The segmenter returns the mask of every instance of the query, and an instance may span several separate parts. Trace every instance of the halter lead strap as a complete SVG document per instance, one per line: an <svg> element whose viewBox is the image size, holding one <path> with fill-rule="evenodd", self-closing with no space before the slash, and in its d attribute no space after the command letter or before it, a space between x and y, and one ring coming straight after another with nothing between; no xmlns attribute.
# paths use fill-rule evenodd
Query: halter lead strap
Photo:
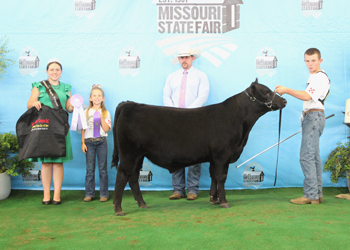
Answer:
<svg viewBox="0 0 350 250"><path fill-rule="evenodd" d="M282 113L282 109L280 109L279 118L279 125L278 140L278 144L277 155L276 164L275 175L274 186L276 185L277 177L278 159L279 161L279 149L280 141L281 127Z"/></svg>
<svg viewBox="0 0 350 250"><path fill-rule="evenodd" d="M274 186L276 185L277 177L278 160L279 158L279 147L280 141L281 125L282 113L282 109L280 109L279 120L279 125L278 140L278 144L277 155L276 164L275 175ZM260 104L266 105L268 108L272 110L272 103L276 95L275 91L273 97L270 101L264 103L257 99L253 96L253 97L249 95L249 94L245 89L245 94L249 97L251 101L256 102Z"/></svg>

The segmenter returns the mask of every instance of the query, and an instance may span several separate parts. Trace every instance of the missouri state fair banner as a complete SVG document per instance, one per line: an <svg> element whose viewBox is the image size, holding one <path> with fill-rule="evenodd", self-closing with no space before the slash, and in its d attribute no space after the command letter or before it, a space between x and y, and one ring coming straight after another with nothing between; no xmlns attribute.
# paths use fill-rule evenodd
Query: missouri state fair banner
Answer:
<svg viewBox="0 0 350 250"><path fill-rule="evenodd" d="M264 0L89 0L2 0L0 10L1 19L0 37L9 39L8 59L16 61L2 76L0 96L0 133L15 131L16 120L25 112L33 83L47 79L46 68L48 61L56 57L62 62L63 72L60 81L73 85L70 93L80 95L84 98L83 108L87 107L92 84L100 84L105 93L105 104L112 117L113 126L115 109L120 102L129 100L140 103L163 106L163 90L167 76L181 67L176 56L181 46L188 45L201 51L201 56L193 62L194 67L206 73L209 79L210 91L206 105L219 103L243 91L256 79L273 90L278 84L299 90L305 90L309 74L304 62L304 53L308 48L315 47L321 51L323 60L321 66L331 79L331 93L325 102L326 116L335 115L327 120L325 128L320 140L320 152L323 165L338 142L347 142L350 129L343 123L346 100L350 97L349 85L350 59L350 0ZM250 133L248 141L239 159L229 167L226 184L226 189L273 188L278 147L260 153L278 142L279 111L267 113L258 120ZM304 178L299 161L301 132L280 144L279 151L277 183L275 187L302 187ZM81 190L85 189L86 160L81 148L81 131L70 131L74 159L64 165L63 189ZM166 170L153 164L145 157L139 179L142 190L172 190L172 175ZM300 119L303 102L285 94L288 104L282 111L281 140L301 130ZM40 171L41 163L36 163L31 175L12 177L12 189L42 189ZM117 172L115 168L110 168L114 145L112 129L108 134L108 164L109 188L113 191ZM203 163L200 190L210 189L209 163ZM328 171L323 176L324 186L346 186L345 179L333 185ZM99 190L98 168L96 166L96 189Z"/></svg>

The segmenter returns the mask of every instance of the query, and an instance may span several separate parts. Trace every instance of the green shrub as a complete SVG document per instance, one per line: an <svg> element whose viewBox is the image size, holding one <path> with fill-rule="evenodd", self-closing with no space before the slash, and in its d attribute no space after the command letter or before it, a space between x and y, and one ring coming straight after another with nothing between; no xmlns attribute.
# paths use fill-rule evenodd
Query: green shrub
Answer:
<svg viewBox="0 0 350 250"><path fill-rule="evenodd" d="M11 133L3 133L5 134L0 134L0 173L2 173L7 172L9 175L16 176L20 174L24 175L29 174L29 170L34 166L34 164L26 159L21 161L18 160L18 144L16 135L15 135Z"/></svg>
<svg viewBox="0 0 350 250"><path fill-rule="evenodd" d="M329 171L331 172L331 179L333 183L337 183L340 177L341 178L346 177L346 173L345 171L349 170L350 156L350 144L348 143L344 143L344 144L339 142L337 145L336 149L331 152L324 166L324 172Z"/></svg>
<svg viewBox="0 0 350 250"><path fill-rule="evenodd" d="M6 73L6 68L7 68L12 65L15 64L16 61L9 59L6 58L8 53L14 50L8 49L7 45L9 41L9 38L6 39L6 37L4 38L0 38L0 80L2 80L2 74Z"/></svg>

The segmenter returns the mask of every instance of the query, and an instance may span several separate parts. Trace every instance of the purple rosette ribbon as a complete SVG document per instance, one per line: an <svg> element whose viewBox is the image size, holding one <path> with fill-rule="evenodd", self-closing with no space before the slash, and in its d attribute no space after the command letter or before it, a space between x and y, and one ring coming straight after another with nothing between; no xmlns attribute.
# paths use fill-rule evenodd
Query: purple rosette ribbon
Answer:
<svg viewBox="0 0 350 250"><path fill-rule="evenodd" d="M94 121L93 122L93 136L96 138L100 137L100 131L101 121L101 117L100 112L96 111L93 116Z"/></svg>
<svg viewBox="0 0 350 250"><path fill-rule="evenodd" d="M82 104L83 106L83 98L81 95L77 94L76 94L72 96L71 95L70 102L73 107L74 107L73 112L72 120L71 125L71 130L76 131L77 127L79 128L77 129L86 129L87 127L86 116L83 109Z"/></svg>

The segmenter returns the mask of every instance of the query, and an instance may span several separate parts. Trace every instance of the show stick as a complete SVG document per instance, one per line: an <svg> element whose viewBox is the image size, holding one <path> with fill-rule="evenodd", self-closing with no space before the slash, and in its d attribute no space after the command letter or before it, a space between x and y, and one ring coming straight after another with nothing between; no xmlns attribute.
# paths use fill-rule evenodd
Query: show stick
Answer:
<svg viewBox="0 0 350 250"><path fill-rule="evenodd" d="M302 131L302 128L301 130L286 138L277 143L261 152L247 160L241 164L235 167L235 169L239 168L240 167L251 160L265 152L276 146L285 141L294 136ZM334 114L331 115L327 117L326 118L326 119L330 118L334 116Z"/></svg>

